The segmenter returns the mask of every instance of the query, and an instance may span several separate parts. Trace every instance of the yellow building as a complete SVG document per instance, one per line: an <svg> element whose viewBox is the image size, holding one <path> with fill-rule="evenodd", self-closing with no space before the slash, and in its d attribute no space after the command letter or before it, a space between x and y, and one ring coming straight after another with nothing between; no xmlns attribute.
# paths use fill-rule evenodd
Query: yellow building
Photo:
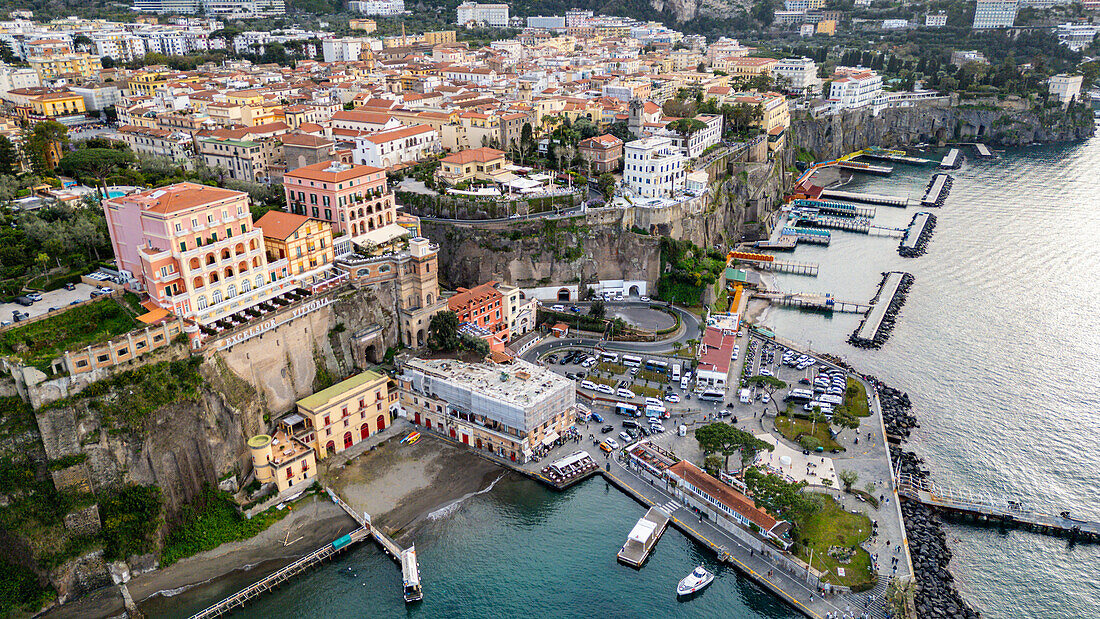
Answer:
<svg viewBox="0 0 1100 619"><path fill-rule="evenodd" d="M130 78L127 85L129 92L133 95L138 94L148 96L152 96L158 88L164 87L169 81L170 72L166 69L162 70L147 70L135 73Z"/></svg>
<svg viewBox="0 0 1100 619"><path fill-rule="evenodd" d="M316 475L316 457L314 451L309 446L280 429L272 435L257 435L248 440L248 444L251 454L256 480L262 484L276 483L279 493L308 481Z"/></svg>
<svg viewBox="0 0 1100 619"><path fill-rule="evenodd" d="M494 180L505 172L504 168L507 163L504 152L492 148L482 147L483 148L470 149L451 155L440 160L440 168L437 174L440 180L452 185L471 180Z"/></svg>
<svg viewBox="0 0 1100 619"><path fill-rule="evenodd" d="M351 19L349 22L349 28L353 30L363 31L365 33L374 33L377 29L377 22L373 19Z"/></svg>
<svg viewBox="0 0 1100 619"><path fill-rule="evenodd" d="M421 39L424 44L431 45L453 43L457 42L456 31L452 30L448 30L446 31L442 31L426 32L422 35Z"/></svg>
<svg viewBox="0 0 1100 619"><path fill-rule="evenodd" d="M30 98L29 102L34 114L51 118L86 113L85 102L81 95L66 90L58 92L49 93Z"/></svg>
<svg viewBox="0 0 1100 619"><path fill-rule="evenodd" d="M298 412L279 420L293 436L313 449L319 459L344 451L372 435L383 430L391 424L388 378L376 372L366 371L302 399L297 402Z"/></svg>
<svg viewBox="0 0 1100 619"><path fill-rule="evenodd" d="M102 69L99 58L86 53L73 53L29 58L28 63L38 74L42 82L62 77L76 77L91 78L96 76Z"/></svg>
<svg viewBox="0 0 1100 619"><path fill-rule="evenodd" d="M836 31L836 20L822 20L817 23L816 30L816 34L825 34L831 36L835 35Z"/></svg>
<svg viewBox="0 0 1100 619"><path fill-rule="evenodd" d="M272 210L261 217L255 225L263 230L264 243L269 262L285 259L289 260L289 272L292 277L299 277L330 267L334 260L334 254L331 225L327 222L292 213Z"/></svg>

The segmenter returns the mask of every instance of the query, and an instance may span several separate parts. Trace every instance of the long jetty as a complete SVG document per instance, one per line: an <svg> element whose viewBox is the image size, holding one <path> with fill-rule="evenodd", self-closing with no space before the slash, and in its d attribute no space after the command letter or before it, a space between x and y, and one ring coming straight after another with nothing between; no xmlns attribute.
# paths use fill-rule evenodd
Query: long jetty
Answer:
<svg viewBox="0 0 1100 619"><path fill-rule="evenodd" d="M931 206L938 207L942 206L948 194L953 183L953 179L949 174L943 173L938 173L933 176L921 201L921 206Z"/></svg>
<svg viewBox="0 0 1100 619"><path fill-rule="evenodd" d="M819 271L819 264L813 263L776 260L772 255L740 251L735 251L729 253L729 260L747 263L760 270L772 271L811 276L817 276Z"/></svg>
<svg viewBox="0 0 1100 619"><path fill-rule="evenodd" d="M796 216L792 221L792 225L799 226L807 226L813 228L835 229L859 233L868 233L871 225L867 218L858 217L854 218L830 216L821 214L804 213Z"/></svg>
<svg viewBox="0 0 1100 619"><path fill-rule="evenodd" d="M872 301L872 307L855 331L849 338L849 343L857 347L870 348L879 348L884 344L893 326L893 321L904 302L909 287L913 280L912 275L904 272L893 271L884 274L876 296Z"/></svg>
<svg viewBox="0 0 1100 619"><path fill-rule="evenodd" d="M843 169L879 175L888 175L892 173L893 168L889 166L882 166L852 161L842 161L837 161L836 165Z"/></svg>
<svg viewBox="0 0 1100 619"><path fill-rule="evenodd" d="M1005 528L1016 528L1083 541L1100 542L1100 522L1071 518L1068 511L1053 515L1025 507L1023 503L1000 496L996 497L956 490L938 485L928 478L922 478L909 474L898 474L896 478L898 493L908 499L923 503L938 511L980 524L999 526Z"/></svg>
<svg viewBox="0 0 1100 619"><path fill-rule="evenodd" d="M876 208L823 200L805 199L795 199L793 202L794 206L801 208L812 208L823 214L850 217L860 217L873 218L876 213Z"/></svg>
<svg viewBox="0 0 1100 619"><path fill-rule="evenodd" d="M402 571L403 589L403 595L406 602L416 601L423 598L419 572L419 565L416 558L415 545L403 550L396 542L372 524L366 514L355 511L332 490L325 488L331 499L362 526L369 529L370 534L386 553L399 563Z"/></svg>
<svg viewBox="0 0 1100 619"><path fill-rule="evenodd" d="M830 294L806 293L759 292L752 295L758 298L764 299L781 306L794 307L805 310L829 313L835 312L856 313L865 313L872 309L870 305L855 302L838 300Z"/></svg>
<svg viewBox="0 0 1100 619"><path fill-rule="evenodd" d="M936 217L929 212L918 212L914 216L904 236L899 244L898 253L904 257L917 257L923 255L936 224Z"/></svg>
<svg viewBox="0 0 1100 619"><path fill-rule="evenodd" d="M820 195L824 198L832 198L872 204L880 204L890 206L905 207L908 203L908 198L904 198L886 195L845 191L832 189L823 189Z"/></svg>

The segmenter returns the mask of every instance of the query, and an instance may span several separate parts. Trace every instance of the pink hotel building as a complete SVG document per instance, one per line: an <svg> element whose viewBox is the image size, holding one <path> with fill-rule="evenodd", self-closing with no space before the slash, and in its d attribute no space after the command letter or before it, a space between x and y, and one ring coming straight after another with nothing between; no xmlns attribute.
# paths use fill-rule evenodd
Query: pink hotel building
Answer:
<svg viewBox="0 0 1100 619"><path fill-rule="evenodd" d="M178 316L207 324L273 297L297 285L288 276L288 263L285 259L268 263L261 229L254 228L246 193L186 182L135 194L104 200L103 204L112 245L121 270L127 271L142 283L154 304Z"/></svg>
<svg viewBox="0 0 1100 619"><path fill-rule="evenodd" d="M322 162L290 170L284 176L284 187L289 212L331 222L334 236L349 234L355 241L378 245L390 240L396 235L402 234L404 230L397 230L394 196L388 189L385 170L371 166L345 164L338 162Z"/></svg>

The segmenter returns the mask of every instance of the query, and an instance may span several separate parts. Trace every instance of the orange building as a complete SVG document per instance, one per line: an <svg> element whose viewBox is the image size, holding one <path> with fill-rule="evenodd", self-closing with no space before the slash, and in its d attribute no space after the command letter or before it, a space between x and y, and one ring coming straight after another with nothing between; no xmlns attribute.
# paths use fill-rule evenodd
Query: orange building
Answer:
<svg viewBox="0 0 1100 619"><path fill-rule="evenodd" d="M331 267L334 261L333 240L331 226L328 222L314 219L298 214L272 210L268 212L259 219L255 225L262 230L268 261L273 262L285 259L289 261L289 275L300 279L314 275Z"/></svg>
<svg viewBox="0 0 1100 619"><path fill-rule="evenodd" d="M500 284L494 280L471 289L459 288L456 294L448 299L448 308L456 313L460 322L469 324L488 333L492 338L501 342L507 342L509 338L509 326L503 301L503 295L496 287Z"/></svg>

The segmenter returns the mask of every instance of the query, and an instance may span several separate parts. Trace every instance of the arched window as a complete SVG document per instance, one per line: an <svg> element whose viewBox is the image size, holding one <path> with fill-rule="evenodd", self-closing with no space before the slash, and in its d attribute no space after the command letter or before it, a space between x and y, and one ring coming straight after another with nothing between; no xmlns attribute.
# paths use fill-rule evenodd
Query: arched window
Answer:
<svg viewBox="0 0 1100 619"><path fill-rule="evenodd" d="M193 288L198 289L203 288L205 284L202 277L194 277L193 280Z"/></svg>
<svg viewBox="0 0 1100 619"><path fill-rule="evenodd" d="M230 253L228 248L226 248L222 250L221 255L221 259L227 259L230 257Z"/></svg>
<svg viewBox="0 0 1100 619"><path fill-rule="evenodd" d="M248 270L248 266L247 262L243 261L238 264L237 271L238 273L242 273Z"/></svg>
<svg viewBox="0 0 1100 619"><path fill-rule="evenodd" d="M223 299L221 290L215 290L212 296L212 302L215 304L221 303Z"/></svg>
<svg viewBox="0 0 1100 619"><path fill-rule="evenodd" d="M243 280L242 283L241 287L242 293L246 293L250 291L251 289L251 283L247 280Z"/></svg>
<svg viewBox="0 0 1100 619"><path fill-rule="evenodd" d="M207 265L211 265L215 263L216 261L215 255L212 253L206 255L206 263Z"/></svg>
<svg viewBox="0 0 1100 619"><path fill-rule="evenodd" d="M195 269L199 269L201 265L200 260L196 257L192 257L189 262L189 268L193 270Z"/></svg>
<svg viewBox="0 0 1100 619"><path fill-rule="evenodd" d="M221 279L216 271L212 271L209 275L209 282L212 284L217 283Z"/></svg>
<svg viewBox="0 0 1100 619"><path fill-rule="evenodd" d="M427 305L431 305L433 301L433 295L429 292L426 297L426 301Z"/></svg>
<svg viewBox="0 0 1100 619"><path fill-rule="evenodd" d="M229 278L233 277L234 273L234 272L232 267L226 267L224 270L224 277Z"/></svg>
<svg viewBox="0 0 1100 619"><path fill-rule="evenodd" d="M243 243L239 243L235 246L234 251L235 255L239 255L245 252L245 247Z"/></svg>
<svg viewBox="0 0 1100 619"><path fill-rule="evenodd" d="M205 296L200 296L197 300L197 307L199 311L206 309L208 305L207 300Z"/></svg>
<svg viewBox="0 0 1100 619"><path fill-rule="evenodd" d="M263 276L261 275L257 275L255 281L255 285L257 288L262 287L263 283Z"/></svg>
<svg viewBox="0 0 1100 619"><path fill-rule="evenodd" d="M236 296L237 295L237 291L236 286L232 284L228 286L227 291L227 298L231 298Z"/></svg>
<svg viewBox="0 0 1100 619"><path fill-rule="evenodd" d="M249 250L251 251L256 249L256 240L254 239L249 242Z"/></svg>

